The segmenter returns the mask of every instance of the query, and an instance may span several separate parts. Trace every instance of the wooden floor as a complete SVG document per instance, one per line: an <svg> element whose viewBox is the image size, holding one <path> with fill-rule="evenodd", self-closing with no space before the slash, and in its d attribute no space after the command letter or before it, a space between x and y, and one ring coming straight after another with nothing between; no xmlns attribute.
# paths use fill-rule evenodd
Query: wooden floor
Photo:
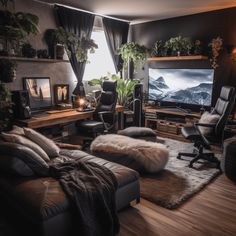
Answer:
<svg viewBox="0 0 236 236"><path fill-rule="evenodd" d="M227 179L224 175L221 175L204 189L199 193L195 195L183 205L179 208L175 210L168 210L141 198L141 203L125 210L119 213L121 228L119 236L130 236L134 235L141 236L209 236L230 236L228 235L236 236L236 184Z"/></svg>

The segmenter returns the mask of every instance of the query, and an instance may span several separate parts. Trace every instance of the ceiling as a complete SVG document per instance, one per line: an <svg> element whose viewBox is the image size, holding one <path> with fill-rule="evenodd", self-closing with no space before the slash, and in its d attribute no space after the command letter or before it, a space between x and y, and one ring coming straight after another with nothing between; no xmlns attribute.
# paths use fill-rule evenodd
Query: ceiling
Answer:
<svg viewBox="0 0 236 236"><path fill-rule="evenodd" d="M130 21L132 23L139 23L149 21L164 19L181 16L188 15L231 7L236 7L236 0L170 0L106 0L38 0L40 1L50 3L58 3L81 9L95 13L99 15L104 15Z"/></svg>

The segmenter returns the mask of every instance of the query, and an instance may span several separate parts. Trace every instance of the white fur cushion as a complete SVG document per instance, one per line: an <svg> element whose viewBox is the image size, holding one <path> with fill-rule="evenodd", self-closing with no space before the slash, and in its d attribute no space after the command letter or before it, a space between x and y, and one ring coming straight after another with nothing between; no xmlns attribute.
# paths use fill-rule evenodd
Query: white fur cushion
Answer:
<svg viewBox="0 0 236 236"><path fill-rule="evenodd" d="M201 117L199 121L199 123L206 124L216 124L219 120L220 116L217 114L212 114L208 112L204 112ZM198 126L198 127L200 131L203 135L207 135L211 133L213 130L213 128L206 127L200 126Z"/></svg>
<svg viewBox="0 0 236 236"><path fill-rule="evenodd" d="M59 156L60 148L55 144L53 140L51 140L43 135L32 129L28 128L24 128L24 133L26 137L37 144L46 152L48 156L52 158L57 157Z"/></svg>
<svg viewBox="0 0 236 236"><path fill-rule="evenodd" d="M164 168L168 161L169 154L168 150L165 145L157 143L149 142L120 135L109 134L107 135L100 135L92 142L91 147L91 151L95 153L100 152L107 153L108 155L117 154L121 154L131 156L138 162L142 164L146 172L152 173L156 173Z"/></svg>
<svg viewBox="0 0 236 236"><path fill-rule="evenodd" d="M9 134L15 134L19 135L24 136L24 132L23 128L19 127L15 125L13 125L13 127L11 131L7 132Z"/></svg>
<svg viewBox="0 0 236 236"><path fill-rule="evenodd" d="M47 162L51 160L49 158L48 156L44 150L38 145L25 137L20 135L15 134L11 134L2 132L2 134L1 135L4 140L11 143L15 143L23 145L31 149L39 155L43 160Z"/></svg>

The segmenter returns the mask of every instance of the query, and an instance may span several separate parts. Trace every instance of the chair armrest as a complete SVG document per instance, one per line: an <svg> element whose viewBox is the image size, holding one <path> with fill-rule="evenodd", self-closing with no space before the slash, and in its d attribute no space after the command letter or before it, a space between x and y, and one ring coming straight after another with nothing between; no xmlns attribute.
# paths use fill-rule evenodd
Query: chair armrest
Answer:
<svg viewBox="0 0 236 236"><path fill-rule="evenodd" d="M213 128L217 125L216 124L212 124L200 123L199 123L195 123L196 126L200 126L205 127Z"/></svg>

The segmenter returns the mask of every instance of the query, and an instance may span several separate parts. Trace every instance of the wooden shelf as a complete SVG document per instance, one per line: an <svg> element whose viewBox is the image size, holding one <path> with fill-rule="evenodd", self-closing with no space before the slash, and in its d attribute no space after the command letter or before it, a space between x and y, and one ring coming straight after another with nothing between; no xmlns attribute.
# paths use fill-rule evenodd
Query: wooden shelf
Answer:
<svg viewBox="0 0 236 236"><path fill-rule="evenodd" d="M207 56L199 55L195 56L176 56L172 57L174 56L166 57L157 57L147 58L147 61L172 61L183 60L181 61L186 60L207 60L208 58Z"/></svg>
<svg viewBox="0 0 236 236"><path fill-rule="evenodd" d="M34 58L18 57L4 56L0 56L0 59L8 59L16 61L32 62L38 62L53 63L65 62L69 62L69 60L61 60L55 59L39 58Z"/></svg>

